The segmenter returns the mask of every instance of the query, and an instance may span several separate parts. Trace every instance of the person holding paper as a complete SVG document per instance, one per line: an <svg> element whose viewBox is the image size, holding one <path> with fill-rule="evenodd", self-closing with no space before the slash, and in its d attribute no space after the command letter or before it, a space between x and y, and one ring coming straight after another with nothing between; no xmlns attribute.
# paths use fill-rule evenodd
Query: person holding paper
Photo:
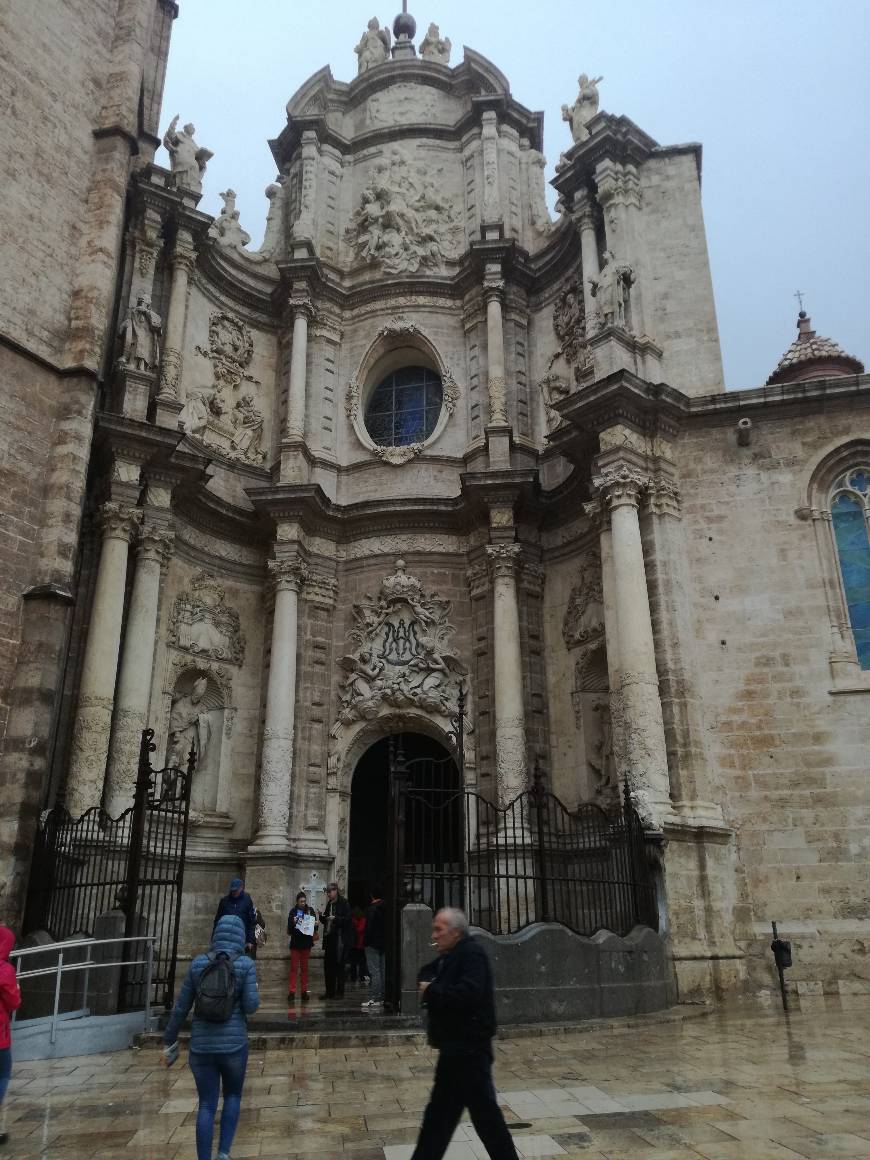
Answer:
<svg viewBox="0 0 870 1160"><path fill-rule="evenodd" d="M309 1000L308 980L309 960L312 948L317 936L317 929L315 913L307 904L307 895L300 891L289 913L287 926L289 938L290 958L290 969L288 989L288 1003L295 1003L297 978L301 975L301 997L303 1003Z"/></svg>

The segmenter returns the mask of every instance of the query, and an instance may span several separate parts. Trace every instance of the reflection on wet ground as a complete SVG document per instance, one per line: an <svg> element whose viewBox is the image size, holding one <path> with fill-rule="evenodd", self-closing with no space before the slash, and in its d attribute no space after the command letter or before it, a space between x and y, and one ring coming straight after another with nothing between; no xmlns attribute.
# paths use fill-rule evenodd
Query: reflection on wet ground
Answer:
<svg viewBox="0 0 870 1160"><path fill-rule="evenodd" d="M529 1124L514 1133L522 1156L689 1158L756 1160L846 1156L870 1158L870 999L815 999L785 1018L781 1011L745 1007L683 1021L647 1020L584 1032L498 1040L495 1079L509 1122ZM242 1117L232 1160L263 1156L353 1157L357 1160L407 1160L431 1083L433 1052L402 1039L384 1046L302 1049L284 1045L252 1050ZM196 1100L190 1071L180 1063L169 1073L160 1068L156 1048L115 1054L17 1065L7 1103L8 1156L98 1160L105 1158L180 1160L194 1157L193 1134ZM447 1160L472 1160L485 1156L469 1125L461 1124Z"/></svg>

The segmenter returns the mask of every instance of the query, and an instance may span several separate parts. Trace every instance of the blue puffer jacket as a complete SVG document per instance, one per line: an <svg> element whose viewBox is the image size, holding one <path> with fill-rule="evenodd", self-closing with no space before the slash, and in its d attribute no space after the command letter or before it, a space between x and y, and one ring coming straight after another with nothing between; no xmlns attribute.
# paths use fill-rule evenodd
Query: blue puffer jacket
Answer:
<svg viewBox="0 0 870 1160"><path fill-rule="evenodd" d="M232 1014L226 1022L214 1023L193 1016L190 1051L196 1053L232 1053L247 1045L247 1016L256 1012L260 1001L254 960L242 953L245 945L245 926L237 916L224 916L216 924L209 951L238 955L233 963L236 980L236 996ZM164 1043L168 1046L177 1040L180 1028L194 1004L199 977L209 961L207 954L200 954L193 959L164 1033Z"/></svg>

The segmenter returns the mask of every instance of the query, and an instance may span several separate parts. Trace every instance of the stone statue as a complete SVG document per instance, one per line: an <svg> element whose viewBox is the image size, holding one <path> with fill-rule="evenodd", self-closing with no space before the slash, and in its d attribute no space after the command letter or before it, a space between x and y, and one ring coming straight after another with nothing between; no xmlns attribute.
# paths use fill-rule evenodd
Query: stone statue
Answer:
<svg viewBox="0 0 870 1160"><path fill-rule="evenodd" d="M358 75L363 74L371 68L383 63L388 59L390 48L390 33L388 28L380 28L378 18L371 18L368 23L367 27L354 51L358 56Z"/></svg>
<svg viewBox="0 0 870 1160"><path fill-rule="evenodd" d="M254 405L252 395L247 394L240 397L233 408L232 419L234 433L231 444L232 449L240 453L243 458L251 462L260 463L265 459L265 453L260 446L264 422L263 415Z"/></svg>
<svg viewBox="0 0 870 1160"><path fill-rule="evenodd" d="M206 428L210 417L218 419L225 413L225 407L221 398L217 391L213 389L190 393L179 416L179 425L186 433L201 435Z"/></svg>
<svg viewBox="0 0 870 1160"><path fill-rule="evenodd" d="M269 184L264 191L269 203L264 236L261 248L254 256L262 261L275 256L280 249L284 189L283 184L283 177L279 177L278 181Z"/></svg>
<svg viewBox="0 0 870 1160"><path fill-rule="evenodd" d="M606 250L604 256L604 264L597 278L589 278L592 295L598 304L599 327L615 326L630 330L630 290L636 279L632 269L629 265L617 261L612 251Z"/></svg>
<svg viewBox="0 0 870 1160"><path fill-rule="evenodd" d="M572 106L562 105L562 119L570 124L573 140L575 144L586 140L589 136L588 123L598 111L599 105L599 98L598 85L604 78L600 76L591 79L584 73L579 76L579 91L577 99Z"/></svg>
<svg viewBox="0 0 870 1160"><path fill-rule="evenodd" d="M235 206L237 194L232 189L228 190L219 194L224 203L219 215L213 222L208 231L209 236L215 239L219 245L229 248L242 248L250 242L250 235L241 227L239 219L240 215Z"/></svg>
<svg viewBox="0 0 870 1160"><path fill-rule="evenodd" d="M184 188L200 194L202 190L202 180L208 161L213 157L213 153L207 149L199 147L194 139L195 126L189 122L180 131L177 127L180 118L177 114L171 122L163 139L163 144L170 155L171 169L175 186Z"/></svg>
<svg viewBox="0 0 870 1160"><path fill-rule="evenodd" d="M207 688L207 677L201 677L195 680L189 693L177 695L173 697L169 721L169 747L167 755L167 765L185 768L191 748L194 750L197 767L201 767L209 742L211 730L207 709L203 701Z"/></svg>
<svg viewBox="0 0 870 1160"><path fill-rule="evenodd" d="M136 305L130 308L119 332L122 348L119 365L141 371L155 371L159 363L160 351L158 339L162 332L161 318L151 309L150 297L144 294L139 294Z"/></svg>
<svg viewBox="0 0 870 1160"><path fill-rule="evenodd" d="M436 63L448 65L452 46L449 38L441 38L439 27L436 23L430 23L425 37L421 43L419 51L421 58Z"/></svg>

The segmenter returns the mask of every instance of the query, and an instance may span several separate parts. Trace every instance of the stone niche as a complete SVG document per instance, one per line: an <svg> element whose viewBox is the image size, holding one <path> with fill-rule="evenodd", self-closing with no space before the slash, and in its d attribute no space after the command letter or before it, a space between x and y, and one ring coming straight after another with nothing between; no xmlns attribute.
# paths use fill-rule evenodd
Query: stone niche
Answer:
<svg viewBox="0 0 870 1160"><path fill-rule="evenodd" d="M164 691L167 726L165 764L184 767L193 748L196 764L191 793L191 815L193 823L230 824L229 809L232 768L232 735L235 711L232 705L232 684L230 676L223 667L198 663L179 657L170 670L167 686Z"/></svg>

